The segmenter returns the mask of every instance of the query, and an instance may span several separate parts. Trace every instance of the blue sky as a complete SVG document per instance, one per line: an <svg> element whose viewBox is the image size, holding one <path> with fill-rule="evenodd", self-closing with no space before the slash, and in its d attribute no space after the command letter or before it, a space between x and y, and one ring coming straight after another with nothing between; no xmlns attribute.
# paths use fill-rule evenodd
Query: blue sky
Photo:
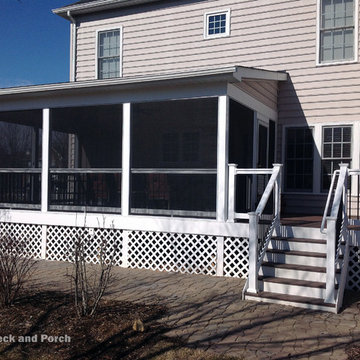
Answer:
<svg viewBox="0 0 360 360"><path fill-rule="evenodd" d="M71 0L0 0L0 47L1 51L0 62L0 88L18 86L50 83L65 82L69 80L69 44L70 22L52 13L52 9L76 2Z"/></svg>

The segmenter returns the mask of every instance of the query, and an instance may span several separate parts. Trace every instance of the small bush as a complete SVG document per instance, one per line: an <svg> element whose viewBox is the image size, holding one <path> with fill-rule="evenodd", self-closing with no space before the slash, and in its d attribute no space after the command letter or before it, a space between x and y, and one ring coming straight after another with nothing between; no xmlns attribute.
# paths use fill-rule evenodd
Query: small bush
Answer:
<svg viewBox="0 0 360 360"><path fill-rule="evenodd" d="M13 304L16 299L35 269L37 261L25 255L23 250L25 246L24 241L16 239L9 235L0 236L0 304L3 306L7 306Z"/></svg>
<svg viewBox="0 0 360 360"><path fill-rule="evenodd" d="M91 237L86 236L86 230L82 233L84 234L77 237L74 242L73 257L74 272L71 276L73 285L75 302L75 306L78 317L89 316L93 316L95 313L99 303L112 279L112 268L114 264L114 257L117 250L117 246L111 246L104 240L102 240L97 251L98 265L92 265L86 262L86 257L87 249L89 249L91 244Z"/></svg>

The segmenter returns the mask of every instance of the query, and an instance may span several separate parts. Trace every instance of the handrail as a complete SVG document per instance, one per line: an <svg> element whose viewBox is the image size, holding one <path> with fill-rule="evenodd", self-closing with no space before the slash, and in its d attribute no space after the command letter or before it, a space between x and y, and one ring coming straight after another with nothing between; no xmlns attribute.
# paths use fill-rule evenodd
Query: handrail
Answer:
<svg viewBox="0 0 360 360"><path fill-rule="evenodd" d="M245 296L245 292L256 293L258 292L258 273L267 248L275 228L279 228L280 224L280 211L281 189L281 172L282 164L274 164L271 176L263 193L255 212L249 214L249 273L247 281L243 289L242 295ZM259 219L263 212L273 190L275 190L274 203L275 201L274 212L274 216L270 227L268 230L264 240L261 244L261 248L259 250L258 235L258 231Z"/></svg>
<svg viewBox="0 0 360 360"><path fill-rule="evenodd" d="M261 216L269 199L271 195L271 193L275 185L277 178L278 178L281 167L280 165L276 164L274 164L274 168L271 176L263 194L259 203L255 211L255 213L259 216Z"/></svg>
<svg viewBox="0 0 360 360"><path fill-rule="evenodd" d="M336 176L339 175L340 171L341 170L335 170L332 176L331 184L329 190L325 208L323 215L320 229L321 233L325 233L324 228L325 230L325 227L326 219L330 204L333 191L335 183Z"/></svg>
<svg viewBox="0 0 360 360"><path fill-rule="evenodd" d="M0 168L0 173L7 173L5 174L12 173L41 173L42 168Z"/></svg>
<svg viewBox="0 0 360 360"><path fill-rule="evenodd" d="M327 245L326 276L326 281L325 302L336 304L337 308L342 299L344 288L344 284L346 277L343 271L347 270L348 254L348 243L347 228L348 224L347 213L347 188L348 168L348 164L340 164L340 171L332 205L330 215L327 219L328 228L327 233ZM341 276L339 289L336 295L335 284L336 278L335 274L337 266L339 262L339 253L341 249L341 239L344 239L346 246L346 253L343 259ZM341 220L341 226L338 232L338 229L339 220ZM343 209L339 209L341 205Z"/></svg>

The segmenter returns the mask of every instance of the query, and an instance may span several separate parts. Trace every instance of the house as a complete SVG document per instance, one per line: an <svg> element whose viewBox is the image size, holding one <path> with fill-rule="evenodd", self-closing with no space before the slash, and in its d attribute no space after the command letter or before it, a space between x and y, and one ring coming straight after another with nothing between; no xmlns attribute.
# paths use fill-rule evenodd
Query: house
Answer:
<svg viewBox="0 0 360 360"><path fill-rule="evenodd" d="M344 287L360 290L357 232L359 183L360 149L356 137L360 130L360 67L358 55L358 0L247 0L82 0L53 11L71 23L70 81L66 83L0 89L0 211L1 231L26 239L30 256L52 260L68 260L71 240L84 230L90 236L95 250L102 238L119 245L116 264L126 267L243 277L248 276L244 297L332 311L337 311L341 305ZM324 235L319 229L283 225L279 213L286 215L325 215ZM89 251L88 260L97 262L95 251Z"/></svg>

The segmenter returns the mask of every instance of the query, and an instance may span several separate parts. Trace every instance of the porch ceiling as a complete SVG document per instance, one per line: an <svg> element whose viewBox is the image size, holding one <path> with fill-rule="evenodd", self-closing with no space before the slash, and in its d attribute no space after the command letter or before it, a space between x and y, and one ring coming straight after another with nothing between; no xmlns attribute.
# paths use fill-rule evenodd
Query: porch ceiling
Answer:
<svg viewBox="0 0 360 360"><path fill-rule="evenodd" d="M201 86L206 87L212 84L221 84L226 85L230 83L238 83L245 79L252 79L256 81L272 80L273 81L287 81L287 72L279 72L239 66L229 67L216 69L195 71L182 72L144 76L128 77L100 80L93 80L52 84L38 85L0 89L0 111L4 110L8 110L7 103L16 104L25 101L28 103L32 100L41 100L42 104L49 102L49 106L53 106L54 99L65 97L93 96L101 93L114 94L118 92L144 90L149 89L164 88L168 87L172 89L177 86ZM36 106L32 108L40 108Z"/></svg>

